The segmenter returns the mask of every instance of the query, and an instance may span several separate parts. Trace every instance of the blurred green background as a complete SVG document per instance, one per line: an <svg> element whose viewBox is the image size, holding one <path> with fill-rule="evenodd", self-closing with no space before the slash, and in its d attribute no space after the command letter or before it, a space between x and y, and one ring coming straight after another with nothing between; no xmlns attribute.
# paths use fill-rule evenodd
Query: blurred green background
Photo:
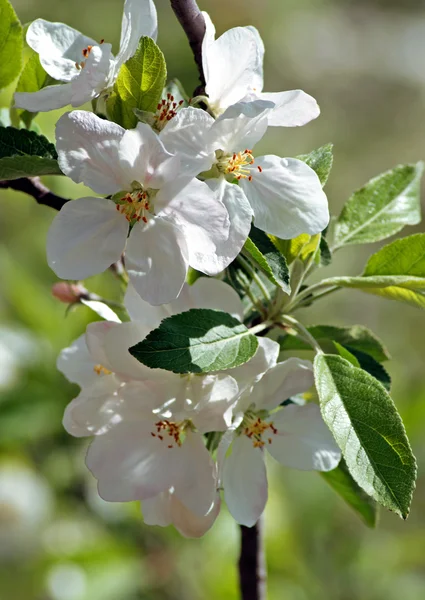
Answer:
<svg viewBox="0 0 425 600"><path fill-rule="evenodd" d="M84 465L85 442L71 438L62 430L61 417L65 406L77 391L54 369L58 351L81 333L92 316L84 306L65 316L65 307L51 297L50 288L56 280L45 261L45 236L55 212L16 192L1 191L0 250L0 600L201 600L237 598L238 528L224 509L213 529L201 540L184 540L172 530L143 526L138 506L102 502ZM289 156L305 153L332 140L336 157L327 190L333 214L337 213L351 192L373 176L397 164L425 159L425 3L418 0L200 0L199 5L210 13L219 33L234 25L255 24L266 43L266 90L271 91L301 88L318 98L323 113L319 120L295 130L272 129L257 150ZM393 378L393 397L404 419L419 465L419 480L409 521L383 511L377 530L368 530L317 475L276 468L270 469L271 497L266 510L269 600L417 600L425 596L425 480L421 467L425 460L425 315L419 310L358 293L340 292L299 316L309 323L366 324L385 340L394 360L386 366ZM122 0L13 0L23 24L38 17L67 23L96 38L118 43ZM157 0L160 28L159 43L166 56L170 76L179 77L189 91L197 86L197 76L187 42L166 0ZM356 274L375 247L350 247L339 252L326 274ZM88 288L114 298L119 286L110 273L88 280ZM82 187L54 177L47 182L56 192L74 197L83 195ZM54 141L54 124L60 114L59 110L36 119L46 135ZM0 106L8 106L13 86L0 95ZM405 232L424 231L423 226Z"/></svg>

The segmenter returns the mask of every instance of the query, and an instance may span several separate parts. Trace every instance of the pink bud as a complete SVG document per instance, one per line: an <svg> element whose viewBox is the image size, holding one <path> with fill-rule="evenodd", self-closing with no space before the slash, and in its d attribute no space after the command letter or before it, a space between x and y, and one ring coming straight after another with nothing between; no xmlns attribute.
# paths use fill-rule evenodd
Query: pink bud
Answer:
<svg viewBox="0 0 425 600"><path fill-rule="evenodd" d="M62 302L66 304L72 304L80 301L81 297L87 297L88 291L80 284L74 284L66 282L58 282L52 285L52 295L57 299Z"/></svg>

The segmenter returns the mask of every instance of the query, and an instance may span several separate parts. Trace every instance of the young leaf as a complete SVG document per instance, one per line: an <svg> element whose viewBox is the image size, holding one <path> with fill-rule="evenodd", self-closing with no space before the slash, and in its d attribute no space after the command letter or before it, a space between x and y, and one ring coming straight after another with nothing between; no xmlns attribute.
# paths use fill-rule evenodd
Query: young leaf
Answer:
<svg viewBox="0 0 425 600"><path fill-rule="evenodd" d="M152 39L148 37L141 37L136 53L120 69L114 88L114 93L107 104L108 112L113 120L128 129L136 127L138 121L134 109L154 113L161 98L166 79L166 64L162 52Z"/></svg>
<svg viewBox="0 0 425 600"><path fill-rule="evenodd" d="M323 187L324 187L328 179L333 163L333 144L329 143L310 153L305 155L301 155L296 158L304 162L316 172Z"/></svg>
<svg viewBox="0 0 425 600"><path fill-rule="evenodd" d="M48 141L45 137L34 132L23 129L18 129L11 127L0 127L0 179L17 179L15 178L52 174L62 174L57 163L57 153L54 145Z"/></svg>
<svg viewBox="0 0 425 600"><path fill-rule="evenodd" d="M353 366L347 361L339 356L321 354L316 356L314 365L315 379L323 417L341 449L351 475L360 487L378 502L387 508L394 511L402 517L407 518L416 479L416 462L411 450L402 421L389 394L379 382L366 372Z"/></svg>
<svg viewBox="0 0 425 600"><path fill-rule="evenodd" d="M286 293L290 294L289 275L289 270L284 256L279 252L266 234L252 225L249 237L245 243L243 250L258 266L265 274L271 282L281 288Z"/></svg>
<svg viewBox="0 0 425 600"><path fill-rule="evenodd" d="M35 51L31 50L31 54L24 67L17 82L16 92L25 92L32 93L40 90L54 81L46 72L40 63L39 56ZM18 116L24 123L27 128L29 128L32 121L38 113L31 112L21 109L12 109L16 111Z"/></svg>
<svg viewBox="0 0 425 600"><path fill-rule="evenodd" d="M8 0L0 0L0 89L4 88L12 82L18 75L21 69L22 64L23 38L22 27L12 6Z"/></svg>
<svg viewBox="0 0 425 600"><path fill-rule="evenodd" d="M342 458L337 468L331 471L319 473L323 478L340 496L358 515L368 527L373 528L377 525L378 506L374 500L367 495L351 476L344 460Z"/></svg>
<svg viewBox="0 0 425 600"><path fill-rule="evenodd" d="M268 236L271 241L276 248L284 257L288 265L292 264L293 261L300 255L301 251L306 244L310 241L311 237L309 234L301 234L295 238L288 240L284 240L271 235Z"/></svg>
<svg viewBox="0 0 425 600"><path fill-rule="evenodd" d="M143 341L130 348L130 353L140 362L151 368L159 368L178 373L203 373L236 367L248 361L256 352L258 345L258 340L240 321L224 312L207 309L193 309L164 319L158 328L154 329Z"/></svg>
<svg viewBox="0 0 425 600"><path fill-rule="evenodd" d="M334 235L336 248L349 244L358 244L379 241L397 233L406 225L414 225L420 222L421 218L420 207L420 180L425 166L420 162L414 165L401 165L371 180L363 187L354 193L344 207L335 225Z"/></svg>
<svg viewBox="0 0 425 600"><path fill-rule="evenodd" d="M334 342L335 350L336 348L337 353L340 356L345 359L354 366L358 368L362 368L357 358L344 346L336 342Z"/></svg>
<svg viewBox="0 0 425 600"><path fill-rule="evenodd" d="M406 275L425 278L425 233L418 233L395 241L386 245L370 257L363 272L363 276L367 277L371 276Z"/></svg>
<svg viewBox="0 0 425 600"><path fill-rule="evenodd" d="M353 355L356 351L360 351L373 357L376 361L381 362L388 360L390 356L382 341L371 331L367 328L360 325L356 325L349 327L341 327L325 325L310 326L308 329L309 333L314 337L325 352L333 353L333 342L337 342L346 347ZM287 334L279 339L281 350L311 350L310 346L298 337L294 335Z"/></svg>

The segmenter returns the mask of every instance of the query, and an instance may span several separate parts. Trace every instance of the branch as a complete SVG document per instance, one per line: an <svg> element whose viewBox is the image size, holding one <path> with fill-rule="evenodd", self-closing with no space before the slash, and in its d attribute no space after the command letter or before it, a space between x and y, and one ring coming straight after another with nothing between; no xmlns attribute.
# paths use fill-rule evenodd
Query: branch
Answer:
<svg viewBox="0 0 425 600"><path fill-rule="evenodd" d="M37 203L45 205L57 210L60 210L65 203L69 200L59 196L50 191L40 180L37 176L30 178L22 178L11 180L0 181L0 188L6 189L8 188L23 192L33 197Z"/></svg>
<svg viewBox="0 0 425 600"><path fill-rule="evenodd" d="M241 596L241 600L266 600L266 585L267 579L264 550L263 529L263 519L261 518L254 527L249 528L241 525L241 551L239 561L239 573Z"/></svg>
<svg viewBox="0 0 425 600"><path fill-rule="evenodd" d="M184 31L189 41L199 73L199 77L201 84L195 91L194 95L201 95L205 94L205 87L206 83L202 63L202 43L206 29L205 20L197 4L196 0L170 0L172 8Z"/></svg>

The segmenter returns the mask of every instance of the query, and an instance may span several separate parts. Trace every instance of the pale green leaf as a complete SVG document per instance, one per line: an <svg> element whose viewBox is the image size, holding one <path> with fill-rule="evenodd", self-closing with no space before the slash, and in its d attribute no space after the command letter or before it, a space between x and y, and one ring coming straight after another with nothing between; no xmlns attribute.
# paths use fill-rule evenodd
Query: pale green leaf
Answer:
<svg viewBox="0 0 425 600"><path fill-rule="evenodd" d="M355 481L350 474L345 462L342 458L337 468L331 471L319 473L322 477L339 495L358 515L368 527L372 528L376 527L378 514L378 506L374 500L364 492L362 488Z"/></svg>
<svg viewBox="0 0 425 600"><path fill-rule="evenodd" d="M323 188L327 181L333 164L333 144L329 143L308 154L296 157L304 162L316 172Z"/></svg>
<svg viewBox="0 0 425 600"><path fill-rule="evenodd" d="M243 253L249 256L264 273L273 284L278 286L286 293L290 294L289 275L289 270L284 256L279 252L266 234L252 225L249 236L243 248Z"/></svg>
<svg viewBox="0 0 425 600"><path fill-rule="evenodd" d="M335 225L334 234L336 248L349 244L358 244L379 241L397 233L406 225L414 225L420 222L421 218L420 205L420 182L424 167L423 162L412 165L401 165L371 180L363 187L354 193L344 207Z"/></svg>
<svg viewBox="0 0 425 600"><path fill-rule="evenodd" d="M411 450L402 421L389 394L377 380L366 372L353 366L347 361L339 356L318 354L314 362L316 387L318 392L323 418L333 434L342 452L350 473L359 486L369 495L382 505L404 518L408 515L416 477L416 462Z"/></svg>
<svg viewBox="0 0 425 600"><path fill-rule="evenodd" d="M40 90L55 81L46 73L40 62L39 56L35 51L31 50L31 54L24 67L17 82L16 92L21 92L32 93ZM32 121L38 113L31 112L21 109L12 109L16 110L18 117L23 121L27 128L29 128Z"/></svg>
<svg viewBox="0 0 425 600"><path fill-rule="evenodd" d="M161 98L166 79L166 64L162 52L152 39L148 37L141 37L136 53L120 69L114 88L114 92L107 104L107 112L113 120L128 129L136 127L138 120L134 110L154 113Z"/></svg>
<svg viewBox="0 0 425 600"><path fill-rule="evenodd" d="M360 364L357 358L344 346L334 341L334 345L337 352L336 353L354 366L358 368L361 368Z"/></svg>
<svg viewBox="0 0 425 600"><path fill-rule="evenodd" d="M191 309L189 311L168 317L141 342L130 348L130 353L140 362L151 368L159 368L178 373L203 373L233 368L247 362L256 352L258 345L258 340L239 320L224 312L207 309Z"/></svg>
<svg viewBox="0 0 425 600"><path fill-rule="evenodd" d="M9 85L19 74L22 64L23 40L22 26L12 6L8 0L0 0L0 89Z"/></svg>

